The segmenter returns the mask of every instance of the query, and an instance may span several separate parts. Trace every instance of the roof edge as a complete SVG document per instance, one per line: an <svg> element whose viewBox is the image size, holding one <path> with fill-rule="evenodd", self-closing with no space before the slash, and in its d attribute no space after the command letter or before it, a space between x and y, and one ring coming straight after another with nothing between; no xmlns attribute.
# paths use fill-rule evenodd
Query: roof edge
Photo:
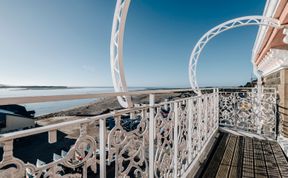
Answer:
<svg viewBox="0 0 288 178"><path fill-rule="evenodd" d="M255 42L254 43L252 54L252 61L253 63L256 59L256 55L259 51L262 45L263 45L263 41L267 32L269 28L270 27L264 26L260 26L258 30L258 31ZM269 17L273 18L275 15L277 8L279 5L281 1L282 0L267 0L265 6L263 14L263 16Z"/></svg>

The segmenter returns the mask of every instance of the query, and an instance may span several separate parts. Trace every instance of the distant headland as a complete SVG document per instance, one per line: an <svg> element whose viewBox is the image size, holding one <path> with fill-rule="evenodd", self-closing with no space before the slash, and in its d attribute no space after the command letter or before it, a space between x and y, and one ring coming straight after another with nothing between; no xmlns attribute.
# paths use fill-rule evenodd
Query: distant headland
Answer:
<svg viewBox="0 0 288 178"><path fill-rule="evenodd" d="M14 86L10 85L6 85L0 84L0 88L14 88L29 89L63 89L74 88L76 87L61 86L40 86L36 85L30 86L20 86L12 85Z"/></svg>

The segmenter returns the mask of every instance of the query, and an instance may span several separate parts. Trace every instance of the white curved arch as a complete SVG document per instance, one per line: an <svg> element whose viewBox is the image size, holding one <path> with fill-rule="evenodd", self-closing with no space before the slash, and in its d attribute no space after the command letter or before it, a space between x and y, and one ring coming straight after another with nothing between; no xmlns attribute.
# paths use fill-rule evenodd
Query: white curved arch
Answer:
<svg viewBox="0 0 288 178"><path fill-rule="evenodd" d="M129 8L130 2L130 0L117 0L117 1L114 14L112 30L111 34L110 49L110 61L113 84L115 92L126 92L128 91L124 73L123 58L123 41L125 25L127 14ZM132 107L133 105L132 101L130 96L118 96L117 98L120 105L125 108Z"/></svg>
<svg viewBox="0 0 288 178"><path fill-rule="evenodd" d="M280 22L276 19L271 18L262 16L246 16L244 17L236 18L225 22L213 28L204 34L197 43L195 47L193 49L190 57L189 66L189 78L191 87L197 94L201 94L197 81L196 74L197 65L199 58L200 55L203 49L208 42L210 40L214 37L223 32L227 30L243 26L260 25L261 25L278 28L282 28ZM252 58L253 68L253 73L257 76L259 83L261 78L261 74L257 71L256 65Z"/></svg>

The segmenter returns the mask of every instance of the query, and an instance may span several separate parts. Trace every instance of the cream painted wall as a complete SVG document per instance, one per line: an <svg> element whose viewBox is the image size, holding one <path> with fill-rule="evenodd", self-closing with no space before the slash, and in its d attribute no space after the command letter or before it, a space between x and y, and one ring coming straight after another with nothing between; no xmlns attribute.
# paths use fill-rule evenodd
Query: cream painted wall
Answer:
<svg viewBox="0 0 288 178"><path fill-rule="evenodd" d="M4 128L0 129L0 133L1 133L14 130L19 129L21 129L27 127L34 127L35 125L35 123L33 119L25 118L17 116L11 115L6 115L6 128Z"/></svg>

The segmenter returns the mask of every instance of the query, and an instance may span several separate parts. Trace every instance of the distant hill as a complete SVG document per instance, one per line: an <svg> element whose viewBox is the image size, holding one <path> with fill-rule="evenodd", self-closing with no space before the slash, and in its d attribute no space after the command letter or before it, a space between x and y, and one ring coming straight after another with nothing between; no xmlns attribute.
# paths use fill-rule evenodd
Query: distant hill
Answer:
<svg viewBox="0 0 288 178"><path fill-rule="evenodd" d="M7 88L7 86L2 84L0 84L0 88Z"/></svg>
<svg viewBox="0 0 288 178"><path fill-rule="evenodd" d="M31 89L65 89L70 87L64 86L13 86L0 84L0 88L16 88Z"/></svg>
<svg viewBox="0 0 288 178"><path fill-rule="evenodd" d="M238 87L253 87L257 86L257 79L255 79L251 81L246 83L244 86L242 85Z"/></svg>

